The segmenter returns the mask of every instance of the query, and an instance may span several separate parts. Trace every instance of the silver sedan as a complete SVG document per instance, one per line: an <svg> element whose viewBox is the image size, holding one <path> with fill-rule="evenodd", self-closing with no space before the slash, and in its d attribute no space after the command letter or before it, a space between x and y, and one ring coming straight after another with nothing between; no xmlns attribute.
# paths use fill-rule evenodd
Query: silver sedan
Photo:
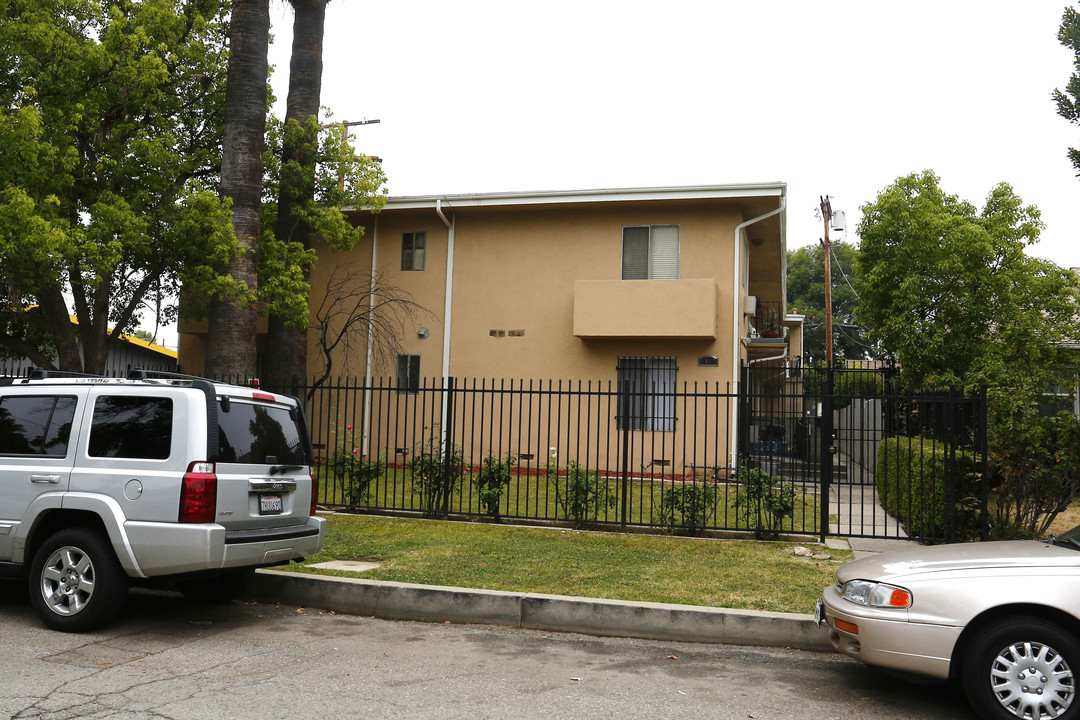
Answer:
<svg viewBox="0 0 1080 720"><path fill-rule="evenodd" d="M818 622L827 626L834 648L865 663L937 678L959 680L971 704L983 718L1021 719L1070 718L1080 717L1080 701L1076 697L1080 655L1080 542L1071 538L1076 529L1055 540L978 543L922 547L865 558L844 565L837 574L837 583L825 590L818 604Z"/></svg>

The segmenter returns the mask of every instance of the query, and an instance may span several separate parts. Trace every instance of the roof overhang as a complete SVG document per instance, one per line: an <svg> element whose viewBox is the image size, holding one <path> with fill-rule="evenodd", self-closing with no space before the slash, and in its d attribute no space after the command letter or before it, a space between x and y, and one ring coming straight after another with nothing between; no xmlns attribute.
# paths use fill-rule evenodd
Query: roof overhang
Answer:
<svg viewBox="0 0 1080 720"><path fill-rule="evenodd" d="M529 192L517 192L389 197L383 210L429 209L440 205L445 208L464 208L579 204L588 203L648 202L682 200L704 200L780 198L786 194L786 183L775 183L693 186Z"/></svg>

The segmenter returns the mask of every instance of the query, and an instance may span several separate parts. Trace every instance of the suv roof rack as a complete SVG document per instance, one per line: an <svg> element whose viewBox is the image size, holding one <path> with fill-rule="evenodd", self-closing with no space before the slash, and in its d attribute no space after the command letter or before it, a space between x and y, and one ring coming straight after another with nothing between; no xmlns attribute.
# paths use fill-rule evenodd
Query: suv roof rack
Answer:
<svg viewBox="0 0 1080 720"><path fill-rule="evenodd" d="M127 373L126 378L130 380L165 379L170 379L196 381L204 381L212 383L218 382L209 378L178 373L169 371L149 370L132 366Z"/></svg>
<svg viewBox="0 0 1080 720"><path fill-rule="evenodd" d="M26 378L30 380L36 380L47 379L52 377L61 378L99 378L104 376L97 374L39 368L36 367L31 369Z"/></svg>

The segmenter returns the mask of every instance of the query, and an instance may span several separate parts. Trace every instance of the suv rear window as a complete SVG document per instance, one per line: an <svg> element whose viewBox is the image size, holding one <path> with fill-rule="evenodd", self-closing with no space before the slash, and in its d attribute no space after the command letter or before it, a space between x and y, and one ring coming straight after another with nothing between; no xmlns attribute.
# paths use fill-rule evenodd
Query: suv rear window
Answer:
<svg viewBox="0 0 1080 720"><path fill-rule="evenodd" d="M0 398L0 454L27 455L41 455L59 457L66 457L71 428L77 401L75 396L9 396Z"/></svg>
<svg viewBox="0 0 1080 720"><path fill-rule="evenodd" d="M223 462L262 464L286 464L307 465L304 444L298 422L288 409L279 406L259 405L232 400L226 404L219 401L218 423L219 427L219 452L216 461Z"/></svg>
<svg viewBox="0 0 1080 720"><path fill-rule="evenodd" d="M142 459L167 459L170 454L172 439L173 403L170 398L137 396L101 396L96 400L89 440L89 455L95 457Z"/></svg>

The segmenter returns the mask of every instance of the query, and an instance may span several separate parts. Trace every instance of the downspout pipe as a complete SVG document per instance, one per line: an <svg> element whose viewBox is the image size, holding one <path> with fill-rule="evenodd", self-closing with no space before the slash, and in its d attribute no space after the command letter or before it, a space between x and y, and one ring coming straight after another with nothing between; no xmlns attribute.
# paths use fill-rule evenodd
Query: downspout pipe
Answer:
<svg viewBox="0 0 1080 720"><path fill-rule="evenodd" d="M373 320L375 301L376 270L378 238L378 214L374 214L373 219L373 231L369 289L369 316L367 337L363 427L362 450L363 455L367 457L369 450L369 445L371 414L371 387L372 381L373 337L374 333Z"/></svg>
<svg viewBox="0 0 1080 720"><path fill-rule="evenodd" d="M435 208L437 214L444 223L448 230L443 331L442 376L444 387L448 387L450 372L451 329L455 240L456 218L452 220L447 218L442 208L442 198L437 198ZM448 451L450 440L448 436L448 416L449 403L448 399L443 401L441 423L442 446L444 453Z"/></svg>
<svg viewBox="0 0 1080 720"><path fill-rule="evenodd" d="M739 350L741 339L742 308L741 295L742 261L742 234L747 227L782 213L786 210L786 193L780 196L779 206L771 211L746 221L736 226L734 233L734 275L732 301L732 354L731 377L735 378L736 388L740 379L740 355ZM733 403L729 422L730 448L729 467L735 468L738 460L738 403Z"/></svg>

